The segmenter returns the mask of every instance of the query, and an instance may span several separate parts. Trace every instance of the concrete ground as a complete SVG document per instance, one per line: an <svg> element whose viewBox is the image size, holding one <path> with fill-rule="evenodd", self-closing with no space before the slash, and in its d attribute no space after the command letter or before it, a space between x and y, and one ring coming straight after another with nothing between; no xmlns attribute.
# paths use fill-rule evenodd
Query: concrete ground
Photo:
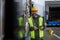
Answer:
<svg viewBox="0 0 60 40"><path fill-rule="evenodd" d="M57 37L54 36L51 36L47 33L47 31L45 30L45 37L44 37L44 40L60 40L60 39L58 39ZM57 28L57 27L54 27L52 28L54 31L55 34L57 34L58 36L60 36L60 27ZM1 35L1 33L0 33L0 40L2 40L3 35ZM50 27L51 28L51 27ZM1 31L0 31L1 32Z"/></svg>
<svg viewBox="0 0 60 40"><path fill-rule="evenodd" d="M58 38L54 36L50 36L47 32L48 31L45 31L45 35L44 40L56 40L60 40L60 39L58 39ZM60 27L49 27L53 29L55 34L59 36L60 36Z"/></svg>

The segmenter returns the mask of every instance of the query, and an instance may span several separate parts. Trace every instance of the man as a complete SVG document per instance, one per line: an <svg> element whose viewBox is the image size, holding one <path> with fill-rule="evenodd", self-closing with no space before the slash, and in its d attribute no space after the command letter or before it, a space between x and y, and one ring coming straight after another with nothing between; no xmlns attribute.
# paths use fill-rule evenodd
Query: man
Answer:
<svg viewBox="0 0 60 40"><path fill-rule="evenodd" d="M32 14L29 18L29 22L30 30L30 34L31 40L43 40L44 35L43 28L43 18L37 14L38 10L37 7L33 6L31 12L32 10Z"/></svg>
<svg viewBox="0 0 60 40"><path fill-rule="evenodd" d="M26 34L29 36L25 37L25 25L24 20L25 22L24 17L24 15L23 15L18 18L18 22L17 33L17 39L15 40L30 40L29 34Z"/></svg>

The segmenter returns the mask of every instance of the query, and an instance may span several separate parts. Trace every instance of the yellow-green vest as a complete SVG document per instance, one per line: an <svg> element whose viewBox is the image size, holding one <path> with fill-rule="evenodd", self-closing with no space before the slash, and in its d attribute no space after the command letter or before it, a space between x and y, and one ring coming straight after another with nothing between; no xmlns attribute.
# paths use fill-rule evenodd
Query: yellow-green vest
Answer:
<svg viewBox="0 0 60 40"><path fill-rule="evenodd" d="M38 24L39 27L43 26L43 18L41 17L39 17L38 20L39 21ZM33 20L32 15L29 19L29 23L30 27L34 27L33 22ZM39 29L39 37L42 38L44 37L44 31ZM34 39L35 39L35 31L33 30L31 31L30 32L30 37Z"/></svg>
<svg viewBox="0 0 60 40"><path fill-rule="evenodd" d="M18 23L19 27L23 27L24 25L24 19L21 15L18 19ZM23 30L19 30L18 33L18 37L23 38L24 36L24 31Z"/></svg>

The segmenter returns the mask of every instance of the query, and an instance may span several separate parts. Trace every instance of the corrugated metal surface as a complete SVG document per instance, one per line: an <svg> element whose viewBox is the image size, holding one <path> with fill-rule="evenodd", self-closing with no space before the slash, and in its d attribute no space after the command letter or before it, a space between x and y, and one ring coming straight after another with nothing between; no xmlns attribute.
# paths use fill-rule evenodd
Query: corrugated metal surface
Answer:
<svg viewBox="0 0 60 40"><path fill-rule="evenodd" d="M1 18L1 2L0 3L0 20ZM0 21L0 37L1 35L1 19ZM1 1L1 0L0 0L0 1Z"/></svg>
<svg viewBox="0 0 60 40"><path fill-rule="evenodd" d="M3 27L2 23L3 25L3 19L2 21L3 17L4 9L3 11L4 7L4 0L0 0L0 40L2 40L3 34Z"/></svg>

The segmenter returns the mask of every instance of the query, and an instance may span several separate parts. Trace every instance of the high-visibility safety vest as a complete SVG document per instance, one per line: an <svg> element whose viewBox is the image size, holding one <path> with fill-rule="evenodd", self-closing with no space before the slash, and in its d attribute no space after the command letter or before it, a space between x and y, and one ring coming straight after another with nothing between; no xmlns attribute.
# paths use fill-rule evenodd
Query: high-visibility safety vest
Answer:
<svg viewBox="0 0 60 40"><path fill-rule="evenodd" d="M24 26L24 19L21 15L18 19L18 23L19 27L23 27ZM18 37L23 38L24 36L24 30L19 30L18 33ZM25 28L23 28L23 29L24 29Z"/></svg>
<svg viewBox="0 0 60 40"><path fill-rule="evenodd" d="M43 19L44 18L40 17L38 19L38 25L39 27L43 26ZM29 19L29 23L30 27L32 27L33 29L34 25L33 22L33 18L32 15ZM39 30L39 38L43 38L44 36L44 31L40 29ZM31 31L30 32L30 37L34 39L35 39L35 31L33 30Z"/></svg>

